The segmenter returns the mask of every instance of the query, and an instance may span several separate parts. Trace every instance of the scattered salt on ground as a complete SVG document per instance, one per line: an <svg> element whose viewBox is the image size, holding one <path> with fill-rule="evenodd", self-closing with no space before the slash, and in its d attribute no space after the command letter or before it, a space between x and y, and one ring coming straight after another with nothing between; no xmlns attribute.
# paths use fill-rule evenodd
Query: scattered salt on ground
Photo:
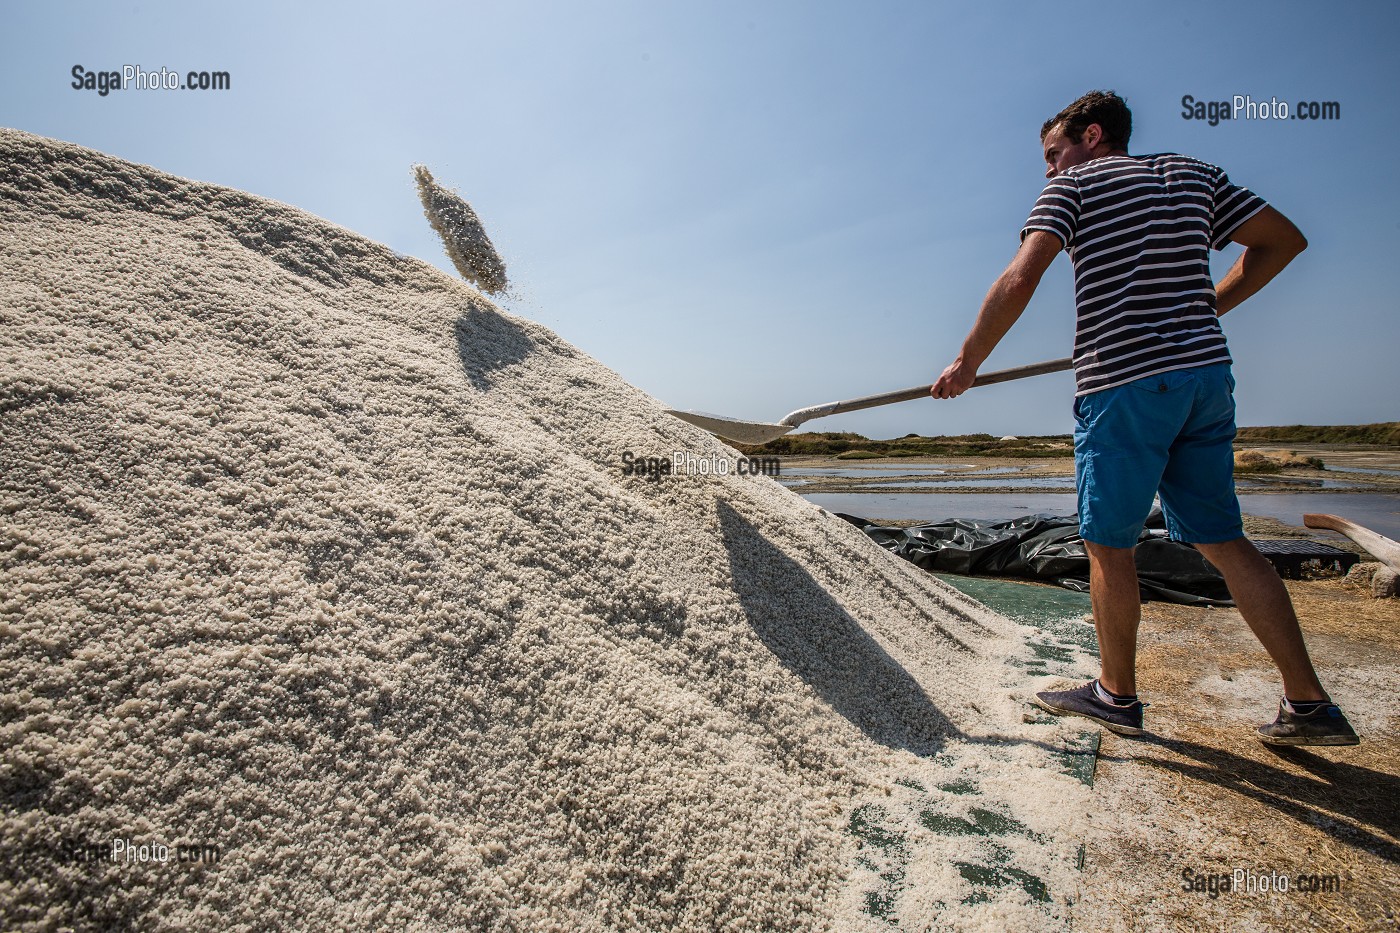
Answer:
<svg viewBox="0 0 1400 933"><path fill-rule="evenodd" d="M0 130L0 334L0 847L0 927L308 927L370 931L414 925L495 930L726 929L1052 928L1064 923L1088 793L1051 756L1072 729L1024 721L1026 633L759 475L623 476L623 455L728 459L736 454L538 325L508 315L442 272L287 206L13 130ZM65 858L68 845L217 844L218 863L121 863ZM994 840L961 831L990 813L1007 830Z"/></svg>
<svg viewBox="0 0 1400 933"><path fill-rule="evenodd" d="M426 166L414 165L414 171L420 199L429 222L442 239L447 254L462 277L489 294L501 294L507 286L506 268L475 212L468 203L454 193L444 189L436 183Z"/></svg>

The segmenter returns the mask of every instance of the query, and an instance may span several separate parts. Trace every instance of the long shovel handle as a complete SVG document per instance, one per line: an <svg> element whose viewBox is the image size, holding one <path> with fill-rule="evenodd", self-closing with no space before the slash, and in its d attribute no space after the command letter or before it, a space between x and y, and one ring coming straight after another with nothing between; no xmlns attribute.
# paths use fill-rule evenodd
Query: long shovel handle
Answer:
<svg viewBox="0 0 1400 933"><path fill-rule="evenodd" d="M1367 528L1342 517L1325 513L1308 513L1303 516L1304 525L1309 528L1317 528L1334 530L1346 536L1393 569L1400 573L1400 544Z"/></svg>
<svg viewBox="0 0 1400 933"><path fill-rule="evenodd" d="M790 413L779 423L794 427L814 418L866 409L915 399L929 395L933 384L929 384L890 392L804 408ZM973 387L993 384L1073 369L1073 361L1070 357L1056 360L1001 370L977 376L973 383Z"/></svg>

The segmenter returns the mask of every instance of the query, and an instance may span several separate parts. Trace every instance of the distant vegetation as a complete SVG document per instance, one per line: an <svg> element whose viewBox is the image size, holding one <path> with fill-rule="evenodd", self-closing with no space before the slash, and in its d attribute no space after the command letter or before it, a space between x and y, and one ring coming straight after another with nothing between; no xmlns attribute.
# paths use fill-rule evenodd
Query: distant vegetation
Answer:
<svg viewBox="0 0 1400 933"><path fill-rule="evenodd" d="M737 449L749 455L828 456L844 459L866 459L896 457L994 456L1039 458L1072 456L1072 439L1069 435L1020 437L1004 440L988 434L927 437L914 434L891 440L872 440L861 435L848 432L814 432L790 434L761 446L736 445Z"/></svg>
<svg viewBox="0 0 1400 933"><path fill-rule="evenodd" d="M1329 444L1358 444L1400 446L1400 421L1378 424L1322 426L1301 425L1266 427L1245 427L1238 430L1237 441L1247 443L1306 443Z"/></svg>
<svg viewBox="0 0 1400 933"><path fill-rule="evenodd" d="M988 434L928 437L912 434L889 440L873 440L852 432L809 432L790 434L761 446L734 445L747 455L825 456L843 459L863 459L909 457L985 456L1037 458L1069 457L1073 455L1071 435L1023 436L1003 440ZM1275 443L1400 446L1400 421L1368 425L1245 427L1238 430L1237 441L1244 444Z"/></svg>

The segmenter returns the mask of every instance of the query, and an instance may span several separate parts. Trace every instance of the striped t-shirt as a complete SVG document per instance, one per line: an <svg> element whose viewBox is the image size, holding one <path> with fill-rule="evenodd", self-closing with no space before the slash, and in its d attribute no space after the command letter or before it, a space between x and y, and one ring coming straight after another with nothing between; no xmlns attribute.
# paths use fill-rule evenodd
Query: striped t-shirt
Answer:
<svg viewBox="0 0 1400 933"><path fill-rule="evenodd" d="M1216 313L1216 297L1209 265L1209 248L1224 249L1237 227L1265 206L1265 202L1249 190L1232 184L1222 169L1180 154L1109 156L1082 163L1052 178L1041 194L1020 236L1039 229L1055 234L1070 252L1075 272L1077 318L1074 357L1078 395L1090 394L1157 373L1231 360Z"/></svg>

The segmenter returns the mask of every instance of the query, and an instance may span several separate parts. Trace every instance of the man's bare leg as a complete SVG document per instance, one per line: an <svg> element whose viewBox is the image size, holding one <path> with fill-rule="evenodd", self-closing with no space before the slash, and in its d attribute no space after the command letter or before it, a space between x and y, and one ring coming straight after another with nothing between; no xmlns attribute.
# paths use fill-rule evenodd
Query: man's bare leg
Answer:
<svg viewBox="0 0 1400 933"><path fill-rule="evenodd" d="M1133 548L1115 548L1085 541L1090 563L1090 594L1099 646L1102 673L1099 679L1104 689L1119 696L1136 696L1135 675L1136 643L1141 614L1141 602Z"/></svg>
<svg viewBox="0 0 1400 933"><path fill-rule="evenodd" d="M1291 600L1277 572L1248 539L1242 537L1229 542L1194 545L1222 574L1242 616L1280 670L1284 684L1284 694L1288 699L1303 702L1330 699L1322 687L1311 662Z"/></svg>

